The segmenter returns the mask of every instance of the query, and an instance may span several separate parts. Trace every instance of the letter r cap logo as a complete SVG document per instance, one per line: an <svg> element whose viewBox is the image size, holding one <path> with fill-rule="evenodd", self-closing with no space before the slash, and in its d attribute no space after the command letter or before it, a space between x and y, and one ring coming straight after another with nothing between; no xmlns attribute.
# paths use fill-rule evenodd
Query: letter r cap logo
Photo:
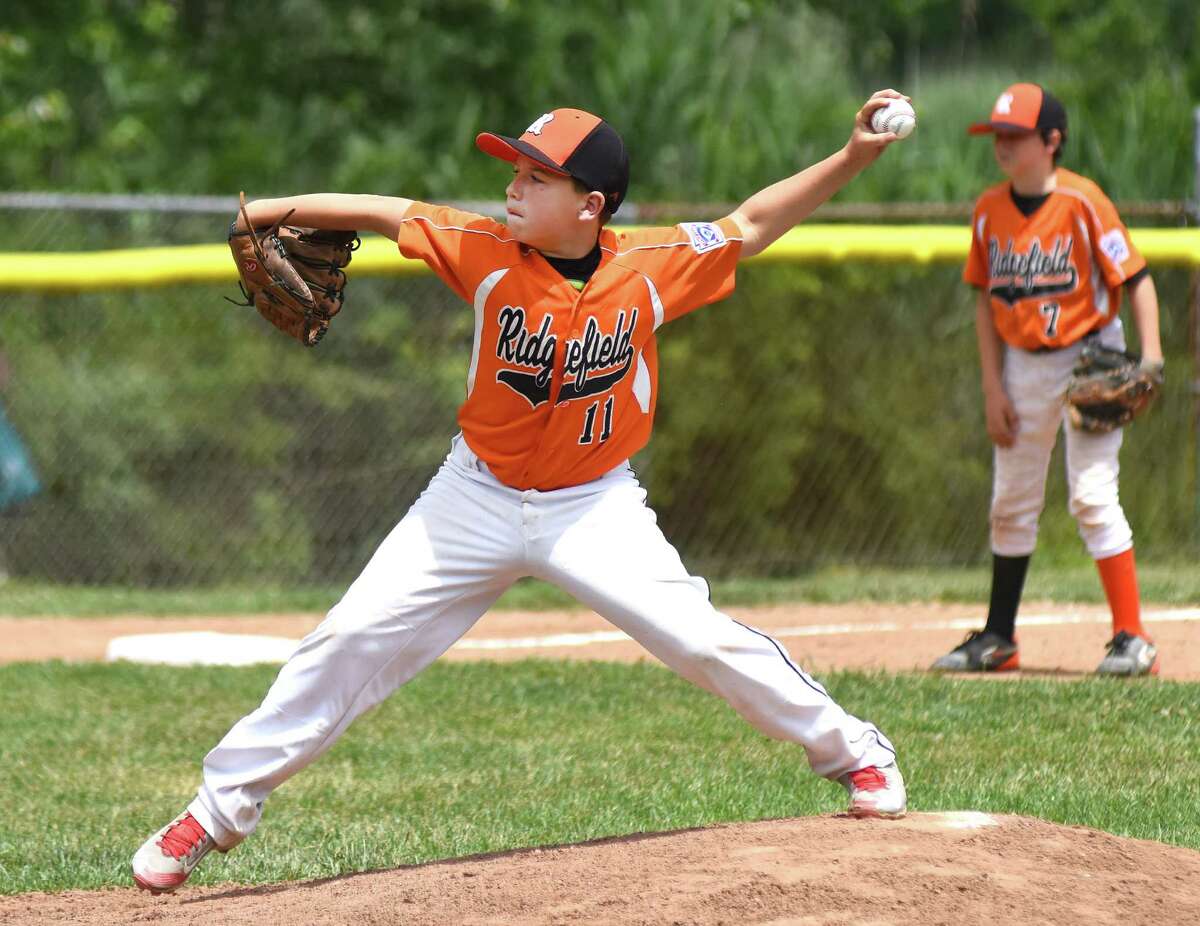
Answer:
<svg viewBox="0 0 1200 926"><path fill-rule="evenodd" d="M546 124L554 119L553 113L546 113L533 122L526 130L526 134L541 135L543 129Z"/></svg>

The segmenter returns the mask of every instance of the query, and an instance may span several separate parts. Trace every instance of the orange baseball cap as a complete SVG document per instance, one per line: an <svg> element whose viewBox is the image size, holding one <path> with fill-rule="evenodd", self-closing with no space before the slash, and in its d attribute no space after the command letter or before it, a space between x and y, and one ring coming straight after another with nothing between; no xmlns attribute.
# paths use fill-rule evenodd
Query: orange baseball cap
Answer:
<svg viewBox="0 0 1200 926"><path fill-rule="evenodd" d="M991 133L997 130L1028 131L1059 129L1065 141L1067 122L1066 112L1061 102L1048 91L1036 84L1026 83L1016 83L1007 88L997 99L988 121L972 124L968 129L968 134L977 135Z"/></svg>
<svg viewBox="0 0 1200 926"><path fill-rule="evenodd" d="M485 153L508 162L515 162L518 156L523 154L555 172L575 178L590 189L599 191L605 195L609 212L614 214L626 195L629 179L629 160L622 138L612 127L599 117L581 110L562 108L544 114L537 119L517 138L482 132L476 138L476 145Z"/></svg>

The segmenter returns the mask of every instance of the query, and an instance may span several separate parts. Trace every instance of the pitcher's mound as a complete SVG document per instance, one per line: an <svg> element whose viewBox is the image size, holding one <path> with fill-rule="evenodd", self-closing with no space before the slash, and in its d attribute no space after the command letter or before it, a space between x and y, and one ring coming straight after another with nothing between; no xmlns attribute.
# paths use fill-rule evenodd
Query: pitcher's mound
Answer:
<svg viewBox="0 0 1200 926"><path fill-rule="evenodd" d="M0 923L96 923L166 921L191 924L383 924L652 924L874 924L964 924L995 921L1010 924L1151 924L1200 922L1200 852L1021 817L931 813L896 821L861 821L839 816L781 820L600 840L578 845L504 853L315 881L254 887L197 888L158 898L130 890L0 898Z"/></svg>

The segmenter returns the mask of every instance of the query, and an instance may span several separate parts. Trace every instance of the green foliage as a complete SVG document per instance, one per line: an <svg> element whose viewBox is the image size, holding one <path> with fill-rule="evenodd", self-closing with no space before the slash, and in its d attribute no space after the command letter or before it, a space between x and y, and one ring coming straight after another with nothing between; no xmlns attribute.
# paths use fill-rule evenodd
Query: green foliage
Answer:
<svg viewBox="0 0 1200 926"><path fill-rule="evenodd" d="M15 384L6 398L47 482L47 491L10 530L23 540L10 554L16 564L39 562L62 582L97 582L116 575L137 585L177 584L184 574L203 584L267 575L284 582L320 576L319 570L359 567L403 509L392 500L387 477L425 482L448 446L466 364L467 351L442 354L440 365L428 363L421 347L435 341L446 326L470 341L470 317L460 313L422 313L410 299L450 300L425 277L392 304L393 313L367 313L316 352L286 350L251 309L217 308L211 317L193 312L196 303L224 306L219 292L204 286L187 291L185 304L163 307L161 292L104 293L72 298L65 313L48 297L30 297L37 311L5 311L6 349L12 351ZM405 325L422 327L423 335L404 341ZM364 303L371 304L367 281L357 285ZM409 414L439 422L427 430ZM363 509L364 487L376 497Z"/></svg>
<svg viewBox="0 0 1200 926"><path fill-rule="evenodd" d="M722 703L654 665L526 663L436 664L356 724L328 753L274 794L256 835L226 857L213 853L192 878L198 884L263 882L322 877L449 857L726 822L832 813L843 808L844 790L808 774L800 748L763 737ZM878 723L898 747L914 811L969 810L1027 815L1200 849L1192 781L1178 766L1199 732L1196 684L1028 681L992 685L922 676L837 674L822 680L847 710ZM257 706L275 671L272 667L178 671L162 667L30 664L0 666L0 893L128 885L128 860L144 838L181 810L199 783L201 758L237 718ZM996 749L996 729L1004 731L1004 749Z"/></svg>
<svg viewBox="0 0 1200 926"><path fill-rule="evenodd" d="M894 178L858 184L847 195L865 198L968 198L979 190L980 173L962 167L991 167L987 142L965 138L963 127L986 112L1002 86L1014 79L1044 80L1065 100L1073 123L1067 161L1127 199L1182 198L1190 186L1190 101L1200 99L1199 16L1190 0L1114 0L1088 5L1058 0L1013 0L964 4L954 0L846 4L823 0L666 0L660 3L553 4L542 0L417 0L397 6L382 0L292 0L277 10L231 0L50 0L9 9L0 30L0 172L9 188L134 191L279 193L339 188L437 198L499 197L504 171L474 150L473 136L483 128L515 133L546 108L572 104L604 113L626 135L635 165L631 200L736 200L836 149L849 133L852 114L871 89L893 85L915 96L922 123L916 137L893 156Z"/></svg>
<svg viewBox="0 0 1200 926"><path fill-rule="evenodd" d="M51 0L10 10L0 30L0 169L9 188L260 193L346 188L438 198L498 197L505 169L473 149L480 127L517 131L546 106L570 103L603 112L626 133L634 164L633 200L736 200L832 151L846 136L855 107L873 87L894 84L915 96L921 127L840 194L844 200L968 200L998 177L988 143L962 132L1011 80L1043 80L1066 101L1072 123L1065 164L1096 179L1115 199L1182 198L1191 186L1191 106L1200 94L1197 6L1188 2L1001 0L997 3L672 0L581 5L475 0L409 2L291 0L278 12L231 0ZM24 520L5 524L14 571L60 581L184 585L269 578L308 586L350 578L428 478L452 435L472 330L436 283L355 282L354 309L316 353L286 352L250 314L227 311L216 288L194 287L167 304L161 293L5 297L0 309L4 345L19 375L5 402L47 478L47 490ZM990 451L981 427L970 308L955 269L850 265L747 268L734 299L674 325L661 337L663 390L655 440L637 462L668 532L698 569L790 575L826 564L977 563L985 556ZM1187 428L1186 279L1161 274L1169 389L1161 408L1130 430L1122 489L1143 553L1176 556L1196 550L1195 447ZM3 249L92 248L220 239L224 220L139 214L74 223L25 215L0 227ZM1080 548L1053 475L1043 527L1042 557L1070 564Z"/></svg>
<svg viewBox="0 0 1200 926"><path fill-rule="evenodd" d="M0 309L14 379L4 397L8 414L29 447L47 490L18 518L5 518L5 556L13 574L67 583L191 587L264 581L309 587L349 582L423 488L449 447L474 335L470 313L432 276L354 281L353 304L317 350L297 350L248 309L227 308L217 287L73 296L10 296ZM752 264L741 270L734 296L673 323L659 334L660 388L655 434L634 463L664 529L692 568L706 575L794 576L829 566L939 566L980 564L987 559L991 452L982 423L972 306L956 267L851 263L824 265ZM1197 549L1195 444L1190 431L1185 274L1157 273L1169 383L1162 403L1127 431L1121 493L1143 558L1173 561ZM1085 557L1065 503L1061 458L1053 461L1038 560L1069 567Z"/></svg>

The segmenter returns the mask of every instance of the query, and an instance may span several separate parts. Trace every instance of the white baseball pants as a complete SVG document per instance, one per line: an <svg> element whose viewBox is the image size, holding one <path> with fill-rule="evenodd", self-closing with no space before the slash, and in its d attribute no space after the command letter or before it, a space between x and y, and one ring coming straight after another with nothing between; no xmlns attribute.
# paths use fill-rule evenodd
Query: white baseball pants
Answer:
<svg viewBox="0 0 1200 926"><path fill-rule="evenodd" d="M1132 548L1132 533L1120 504L1118 491L1119 453L1123 438L1122 428L1103 434L1084 433L1071 426L1066 414L1065 394L1070 377L1083 345L1079 342L1061 350L1037 353L1006 346L1002 379L1019 419L1018 433L1011 448L994 447L994 480L991 513L991 545L994 553L1004 556L1027 556L1035 550L1039 516L1043 508L1048 467L1060 426L1065 432L1069 510L1076 520L1081 538L1093 559L1104 559ZM1124 350L1125 339L1119 318L1100 331L1100 341L1106 346Z"/></svg>
<svg viewBox="0 0 1200 926"><path fill-rule="evenodd" d="M895 749L877 728L846 713L815 680L797 667L779 642L718 612L709 601L706 581L690 576L658 527L645 493L626 464L585 485L547 492L511 489L494 478L459 435L441 469L323 622L306 637L280 672L259 708L239 721L204 760L203 785L189 809L222 848L230 848L255 830L268 794L327 750L356 718L420 672L464 634L507 587L522 576L534 576L559 586L620 628L681 676L721 697L765 735L802 744L814 773L831 779L863 767L895 762Z"/></svg>

